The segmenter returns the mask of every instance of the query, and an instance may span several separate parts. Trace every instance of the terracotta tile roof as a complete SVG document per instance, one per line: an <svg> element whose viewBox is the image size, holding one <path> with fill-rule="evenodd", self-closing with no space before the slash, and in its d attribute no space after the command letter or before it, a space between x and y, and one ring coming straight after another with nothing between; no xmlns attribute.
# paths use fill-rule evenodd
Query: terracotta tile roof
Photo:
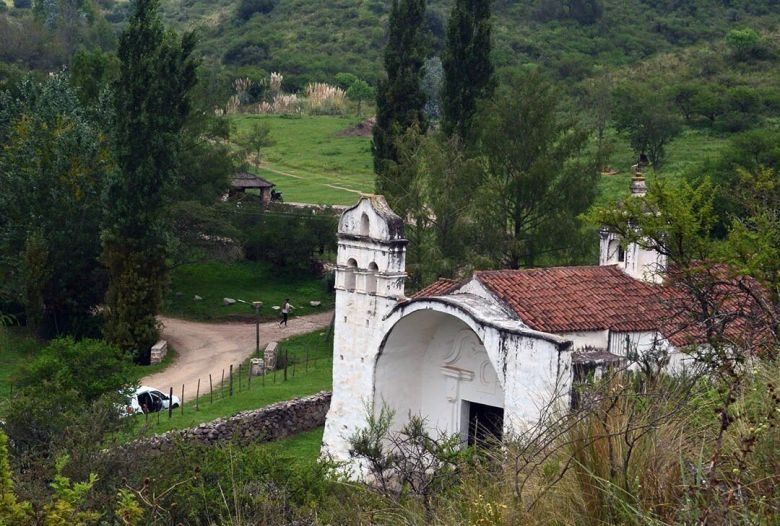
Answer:
<svg viewBox="0 0 780 526"><path fill-rule="evenodd" d="M676 347L707 342L707 325L693 316L702 309L682 285L677 284L672 271L667 284L661 285L646 283L628 276L616 266L574 266L518 270L476 271L473 276L532 329L555 334L608 330L618 332L633 332L658 331ZM700 290L706 287L710 306L716 314L710 318L711 327L736 344L762 345L770 340L765 315L754 299L761 296L761 286L752 279L729 276L716 266L707 266L701 276L701 284L687 283ZM446 279L441 279L415 294L413 298L447 295L457 291L461 283Z"/></svg>
<svg viewBox="0 0 780 526"><path fill-rule="evenodd" d="M577 266L518 270L485 271L475 272L475 277L494 294L510 307L520 318L533 329L555 333L604 330L610 330L622 332L651 331L658 328L658 322L666 311L661 304L661 287L645 283L630 277L615 266Z"/></svg>
<svg viewBox="0 0 780 526"><path fill-rule="evenodd" d="M445 278L441 278L412 295L412 299L418 299L416 298L426 297L446 295L454 291L458 285L457 281Z"/></svg>

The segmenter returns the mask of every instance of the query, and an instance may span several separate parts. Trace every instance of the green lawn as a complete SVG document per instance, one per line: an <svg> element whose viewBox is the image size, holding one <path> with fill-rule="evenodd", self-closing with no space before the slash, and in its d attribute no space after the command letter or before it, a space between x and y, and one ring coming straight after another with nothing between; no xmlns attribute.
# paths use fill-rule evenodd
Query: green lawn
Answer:
<svg viewBox="0 0 780 526"><path fill-rule="evenodd" d="M331 389L332 381L332 343L323 332L314 332L305 335L297 336L281 342L282 352L287 352L291 362L295 361L295 367L289 366L286 382L282 371L267 375L264 382L262 377L253 377L249 386L246 366L242 367L241 382L239 387L238 370L234 378L234 395L229 397L228 385L214 386L213 401L208 391L208 385L201 385L201 395L196 406L195 400L185 403L183 415L181 409L174 410L172 418L165 412L146 416L136 415L137 423L136 434L157 434L173 429L189 428L218 418L227 417L241 411L256 409L278 402ZM305 365L308 353L308 367Z"/></svg>
<svg viewBox="0 0 780 526"><path fill-rule="evenodd" d="M279 116L239 115L231 119L239 136L245 134L251 129L252 122L264 122L270 126L270 136L275 144L264 149L264 168L259 170L258 174L276 184L285 201L310 203L347 205L355 202L360 193L373 193L374 179L370 146L370 137L340 137L339 133L361 121L357 117L329 116L306 116L298 118Z"/></svg>
<svg viewBox="0 0 780 526"><path fill-rule="evenodd" d="M6 398L9 395L14 375L33 357L35 352L42 347L42 343L23 329L14 327L10 328L6 328L0 327L0 397Z"/></svg>
<svg viewBox="0 0 780 526"><path fill-rule="evenodd" d="M232 263L213 262L183 265L174 269L171 278L171 286L164 302L163 311L165 315L201 320L250 318L254 316L251 306L252 301L260 300L264 303L261 314L264 319L275 319L279 313L271 307L275 305L281 305L285 298L289 298L295 307L294 315L305 315L333 308L334 296L327 292L321 279L308 276L299 272L279 272L270 263L241 261ZM243 300L248 304L238 302L231 306L223 306L224 297ZM309 305L309 301L322 301L322 306L314 308ZM195 301L195 295L201 296L202 300Z"/></svg>
<svg viewBox="0 0 780 526"><path fill-rule="evenodd" d="M373 193L374 178L369 137L339 137L337 133L357 123L356 117L310 116L291 118L272 116L240 115L232 118L238 133L245 134L254 122L261 121L269 124L275 144L265 149L264 167L255 172L278 185L286 201L328 204L351 204L355 202L359 192ZM677 178L708 159L715 159L729 139L713 133L706 129L687 128L667 146L667 162L656 172L660 176ZM600 203L610 202L627 193L631 175L630 168L635 161L627 141L610 129L608 135L613 147L610 165L618 171L617 175L603 177L600 183Z"/></svg>

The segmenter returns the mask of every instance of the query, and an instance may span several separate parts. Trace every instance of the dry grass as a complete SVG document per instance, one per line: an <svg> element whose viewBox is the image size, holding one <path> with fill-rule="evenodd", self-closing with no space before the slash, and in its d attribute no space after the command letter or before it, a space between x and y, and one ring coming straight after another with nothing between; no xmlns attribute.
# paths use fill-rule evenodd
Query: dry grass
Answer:
<svg viewBox="0 0 780 526"><path fill-rule="evenodd" d="M305 93L308 111L312 114L326 114L330 115L337 114L342 114L346 109L346 95L344 90L338 87L330 85L326 83L310 83L306 88Z"/></svg>

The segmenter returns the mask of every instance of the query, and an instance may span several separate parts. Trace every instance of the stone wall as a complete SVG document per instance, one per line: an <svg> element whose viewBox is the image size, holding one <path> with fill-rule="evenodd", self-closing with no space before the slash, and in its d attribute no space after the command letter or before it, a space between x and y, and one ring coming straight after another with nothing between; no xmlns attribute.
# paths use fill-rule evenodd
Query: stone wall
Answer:
<svg viewBox="0 0 780 526"><path fill-rule="evenodd" d="M209 445L231 441L243 444L271 441L288 437L324 425L332 394L324 391L314 395L273 404L264 408L239 413L231 417L219 419L189 429L171 431L161 435L133 442L130 446L148 449L164 449L179 441L191 441Z"/></svg>

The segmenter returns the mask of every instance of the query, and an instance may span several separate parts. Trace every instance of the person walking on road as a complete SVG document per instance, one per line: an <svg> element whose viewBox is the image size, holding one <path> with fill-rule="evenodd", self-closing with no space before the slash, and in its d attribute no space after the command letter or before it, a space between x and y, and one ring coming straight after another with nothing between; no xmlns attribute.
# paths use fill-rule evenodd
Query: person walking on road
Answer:
<svg viewBox="0 0 780 526"><path fill-rule="evenodd" d="M288 318L291 310L295 309L290 303L288 298L286 298L281 310L282 318L278 326L282 326L287 327Z"/></svg>

